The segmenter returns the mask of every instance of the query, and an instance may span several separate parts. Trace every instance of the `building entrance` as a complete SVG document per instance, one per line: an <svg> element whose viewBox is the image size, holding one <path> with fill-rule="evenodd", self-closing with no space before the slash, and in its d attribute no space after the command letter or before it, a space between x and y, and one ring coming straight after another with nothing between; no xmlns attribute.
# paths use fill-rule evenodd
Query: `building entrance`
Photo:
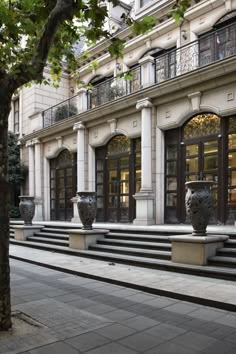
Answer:
<svg viewBox="0 0 236 354"><path fill-rule="evenodd" d="M135 201L133 197L136 191L140 189L141 181L141 143L140 139L130 139L124 136L120 135L115 137L104 147L98 148L96 151L96 180L97 202L97 221L122 222L120 223L131 222L135 217Z"/></svg>
<svg viewBox="0 0 236 354"><path fill-rule="evenodd" d="M185 208L185 192L186 194L185 182L195 180L206 180L215 182L215 186L212 187L212 192L214 197L215 205L210 222L215 224L218 223L233 223L236 217L236 117L221 118L214 114L210 113L204 113L194 117L181 128L170 131L166 133L166 203L165 214L166 222L190 222L186 217Z"/></svg>
<svg viewBox="0 0 236 354"><path fill-rule="evenodd" d="M51 160L50 165L50 208L51 220L70 221L73 216L73 205L70 199L75 196L76 192L76 156L72 154L67 150L63 150L58 156L57 158Z"/></svg>

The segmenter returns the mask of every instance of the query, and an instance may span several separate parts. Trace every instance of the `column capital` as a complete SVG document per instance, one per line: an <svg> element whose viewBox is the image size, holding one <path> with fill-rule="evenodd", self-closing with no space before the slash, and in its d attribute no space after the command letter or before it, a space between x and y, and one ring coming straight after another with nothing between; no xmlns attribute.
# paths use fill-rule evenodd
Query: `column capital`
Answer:
<svg viewBox="0 0 236 354"><path fill-rule="evenodd" d="M145 65L143 64L149 63L153 64L155 62L155 58L149 55L148 55L144 57L139 60L138 63L141 65Z"/></svg>
<svg viewBox="0 0 236 354"><path fill-rule="evenodd" d="M41 142L39 138L34 138L32 141L33 146L34 145L39 144L41 144Z"/></svg>
<svg viewBox="0 0 236 354"><path fill-rule="evenodd" d="M153 103L152 105L150 98L146 98L142 99L138 101L137 101L136 105L136 109L141 110L139 109L147 108L151 108L153 107Z"/></svg>
<svg viewBox="0 0 236 354"><path fill-rule="evenodd" d="M78 130L84 130L85 128L85 124L84 126L83 122L80 121L80 122L75 123L73 127L73 130L77 131Z"/></svg>

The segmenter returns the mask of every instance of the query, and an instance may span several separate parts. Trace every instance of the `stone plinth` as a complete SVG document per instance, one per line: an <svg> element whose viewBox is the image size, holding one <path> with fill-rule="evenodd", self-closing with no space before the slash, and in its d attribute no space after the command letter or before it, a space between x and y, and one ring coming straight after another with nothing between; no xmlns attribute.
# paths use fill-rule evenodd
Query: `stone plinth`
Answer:
<svg viewBox="0 0 236 354"><path fill-rule="evenodd" d="M105 237L103 236L109 232L109 230L95 229L90 230L74 229L70 229L72 230L68 230L69 236L69 247L72 248L83 250L87 250L89 245L96 242L99 238L100 239Z"/></svg>
<svg viewBox="0 0 236 354"><path fill-rule="evenodd" d="M173 262L180 263L196 265L207 265L208 258L216 255L216 251L224 246L224 242L230 237L226 235L199 236L185 235L179 236L172 236L168 238L172 241L172 257L171 259Z"/></svg>
<svg viewBox="0 0 236 354"><path fill-rule="evenodd" d="M26 241L29 236L33 236L34 233L39 231L44 228L44 226L38 225L28 225L30 226L24 225L15 225L17 226L13 226L15 234L15 239L18 240L22 241Z"/></svg>

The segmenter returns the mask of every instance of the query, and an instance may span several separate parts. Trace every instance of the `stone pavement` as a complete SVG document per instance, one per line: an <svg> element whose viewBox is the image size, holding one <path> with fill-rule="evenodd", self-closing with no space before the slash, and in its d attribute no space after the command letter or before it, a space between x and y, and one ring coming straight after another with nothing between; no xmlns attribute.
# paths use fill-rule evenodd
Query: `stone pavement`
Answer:
<svg viewBox="0 0 236 354"><path fill-rule="evenodd" d="M236 353L236 314L232 312L144 292L137 289L132 289L89 278L77 276L16 260L11 260L12 309L19 313L31 322L33 329L26 334L15 331L10 335L0 334L0 353L5 354L23 353L28 354L75 354L79 353L96 354L200 354ZM127 271L133 274L133 280L138 284L152 277L152 271L140 269L140 279L136 269L131 269L121 266L114 272L115 266L110 266L102 262L91 261L83 259L80 264L83 271L92 271L93 267L99 265L104 276L111 268L111 273L122 278ZM185 285L186 290L191 287L190 278L185 278L176 274L169 275L169 281L175 277L183 282L188 281ZM55 256L55 261L59 262L60 258L58 254L50 254L51 262ZM158 280L167 281L168 273L164 276ZM208 280L198 277L198 284ZM222 281L220 288L222 289L224 285L228 286L228 282ZM70 261L64 257L64 268ZM40 260L46 261L44 252ZM75 257L70 257L72 265ZM37 257L35 252L31 258ZM75 267L80 265L76 262ZM28 250L33 253L33 249ZM61 267L63 262L61 258Z"/></svg>
<svg viewBox="0 0 236 354"><path fill-rule="evenodd" d="M22 246L14 245L10 245L10 255L12 258L51 268L51 269L60 270L64 272L102 281L135 289L153 294L161 295L214 307L221 309L228 310L236 312L236 282L232 281L210 278L159 270L155 270L97 260L47 251L29 248Z"/></svg>

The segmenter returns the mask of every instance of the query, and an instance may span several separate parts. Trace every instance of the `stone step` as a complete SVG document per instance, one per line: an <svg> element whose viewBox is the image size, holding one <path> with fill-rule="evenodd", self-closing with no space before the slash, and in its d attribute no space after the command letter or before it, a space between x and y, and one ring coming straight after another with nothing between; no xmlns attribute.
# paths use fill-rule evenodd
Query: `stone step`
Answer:
<svg viewBox="0 0 236 354"><path fill-rule="evenodd" d="M236 249L234 248L224 248L226 247L222 248L217 250L217 254L216 254L217 256L230 257L236 257Z"/></svg>
<svg viewBox="0 0 236 354"><path fill-rule="evenodd" d="M173 263L168 260L148 258L133 256L104 252L98 252L90 250L84 251L77 250L66 247L49 245L34 242L11 240L12 244L31 248L40 249L47 251L62 253L77 256L96 259L109 262L115 266L115 263L130 264L141 267L144 267L154 269L158 269L188 274L198 275L217 278L219 279L236 280L236 271L235 267L231 268L221 266L217 267L213 266L195 266L183 264Z"/></svg>
<svg viewBox="0 0 236 354"><path fill-rule="evenodd" d="M33 236L31 236L27 238L27 241L37 242L41 243L54 245L65 246L69 247L69 240L66 241L66 240L53 239L41 237Z"/></svg>
<svg viewBox="0 0 236 354"><path fill-rule="evenodd" d="M49 226L45 227L42 230L42 232L47 233L59 234L68 235L68 232L67 232L69 228L60 228L48 227ZM72 230L72 227L71 228ZM79 227L78 228L79 230Z"/></svg>
<svg viewBox="0 0 236 354"><path fill-rule="evenodd" d="M230 238L229 240L225 241L224 246L224 248L236 248L236 239L232 239Z"/></svg>
<svg viewBox="0 0 236 354"><path fill-rule="evenodd" d="M151 249L156 250L163 250L170 251L171 249L171 244L169 243L156 243L152 242L132 241L122 240L116 239L105 238L97 241L98 244L104 245L117 246L121 246L133 248Z"/></svg>
<svg viewBox="0 0 236 354"><path fill-rule="evenodd" d="M164 251L160 251L139 249L127 247L122 247L108 246L97 244L93 244L89 246L89 250L105 252L122 254L123 255L128 255L141 257L152 258L165 259L170 260L171 258L171 252Z"/></svg>
<svg viewBox="0 0 236 354"><path fill-rule="evenodd" d="M126 233L111 232L110 232L104 236L107 238L112 239L129 240L134 241L153 242L162 242L171 243L168 238L168 236L158 235L156 235L154 236L147 233L147 234Z"/></svg>
<svg viewBox="0 0 236 354"><path fill-rule="evenodd" d="M68 240L69 238L69 234L64 233L58 234L56 233L44 232L44 230L43 230L39 232L35 232L34 235L34 236L38 236L46 239L47 238L57 239L62 240Z"/></svg>
<svg viewBox="0 0 236 354"><path fill-rule="evenodd" d="M208 259L208 262L210 266L223 267L228 267L234 269L236 269L236 257L229 257L217 256L213 256Z"/></svg>

